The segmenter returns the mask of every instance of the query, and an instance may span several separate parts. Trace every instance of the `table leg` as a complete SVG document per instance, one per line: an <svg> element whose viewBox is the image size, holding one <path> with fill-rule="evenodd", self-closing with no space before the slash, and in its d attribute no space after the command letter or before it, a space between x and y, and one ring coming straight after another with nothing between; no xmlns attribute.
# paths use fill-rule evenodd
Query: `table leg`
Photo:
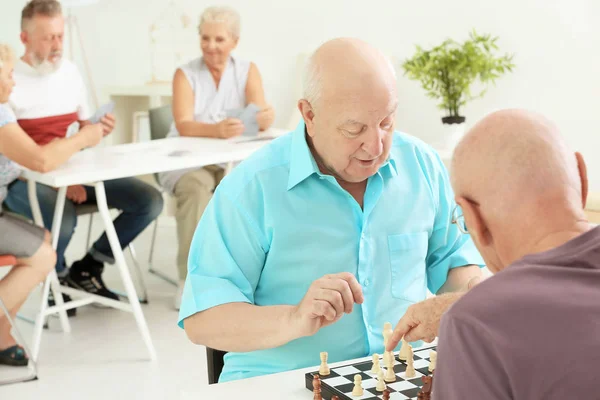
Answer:
<svg viewBox="0 0 600 400"><path fill-rule="evenodd" d="M105 230L118 268L135 318L139 329L152 361L156 360L156 354L145 318L133 283L128 269L126 263L122 249L111 218L107 203L105 190L103 182L99 182L94 185L98 209L102 217L105 226Z"/></svg>
<svg viewBox="0 0 600 400"><path fill-rule="evenodd" d="M55 270L53 269L44 282L42 292L41 302L34 329L32 352L32 356L35 362L38 357L41 343L41 339L45 318L48 297L50 288L52 289L56 304L60 306L64 304L59 286L58 278ZM60 188L58 192L53 221L52 238L52 243L54 250L57 247L64 206L66 195L66 188ZM44 227L36 191L36 182L32 180L28 180L28 195L34 218L34 222L39 226ZM66 310L60 310L59 315L63 332L68 333L71 331Z"/></svg>

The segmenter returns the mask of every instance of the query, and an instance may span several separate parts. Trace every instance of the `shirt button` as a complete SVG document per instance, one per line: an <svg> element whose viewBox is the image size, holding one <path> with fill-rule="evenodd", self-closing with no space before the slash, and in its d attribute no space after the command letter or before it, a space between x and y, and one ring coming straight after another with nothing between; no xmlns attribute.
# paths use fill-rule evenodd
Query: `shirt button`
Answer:
<svg viewBox="0 0 600 400"><path fill-rule="evenodd" d="M369 286L370 282L367 278L364 282L364 286L367 287Z"/></svg>

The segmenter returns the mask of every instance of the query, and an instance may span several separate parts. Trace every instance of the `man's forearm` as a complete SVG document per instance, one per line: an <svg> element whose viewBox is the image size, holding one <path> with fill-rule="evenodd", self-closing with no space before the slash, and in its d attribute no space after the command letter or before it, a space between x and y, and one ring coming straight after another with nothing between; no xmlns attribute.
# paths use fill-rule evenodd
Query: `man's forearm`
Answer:
<svg viewBox="0 0 600 400"><path fill-rule="evenodd" d="M225 351L246 352L277 347L285 344L299 337L291 323L291 317L294 307L285 305L279 306L257 306L245 303L230 303L215 307L196 314L184 320L184 327L189 339L196 344L200 344L212 348Z"/></svg>
<svg viewBox="0 0 600 400"><path fill-rule="evenodd" d="M467 265L466 266L454 268L449 271L446 282L444 284L436 294L440 294L452 292L465 292L467 291L482 279L482 274L478 265Z"/></svg>

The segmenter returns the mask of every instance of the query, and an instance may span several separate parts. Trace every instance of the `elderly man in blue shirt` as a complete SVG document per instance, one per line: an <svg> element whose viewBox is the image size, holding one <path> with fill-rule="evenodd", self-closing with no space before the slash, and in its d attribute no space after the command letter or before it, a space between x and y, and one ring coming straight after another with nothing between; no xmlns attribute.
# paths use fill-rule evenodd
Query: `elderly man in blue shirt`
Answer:
<svg viewBox="0 0 600 400"><path fill-rule="evenodd" d="M436 152L417 139L393 130L398 102L394 69L385 56L366 43L353 39L336 39L321 45L308 62L304 98L298 104L303 120L295 131L276 140L247 159L222 181L198 225L189 256L189 268L180 311L180 323L192 342L227 351L221 382L316 365L321 351L327 351L332 362L383 352L382 330L385 322L396 324L411 305L426 299L427 288L433 293L463 291L479 279L481 259L467 234L463 235L451 221L455 203L445 167Z"/></svg>

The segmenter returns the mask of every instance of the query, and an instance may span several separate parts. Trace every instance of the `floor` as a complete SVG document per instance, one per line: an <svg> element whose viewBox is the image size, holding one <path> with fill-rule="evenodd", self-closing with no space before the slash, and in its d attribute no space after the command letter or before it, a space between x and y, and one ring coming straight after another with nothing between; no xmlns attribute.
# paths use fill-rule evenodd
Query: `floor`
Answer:
<svg viewBox="0 0 600 400"><path fill-rule="evenodd" d="M50 329L44 331L39 363L39 377L37 381L0 387L0 399L17 399L22 400L48 398L65 400L72 399L178 399L180 391L190 387L207 384L205 348L189 343L183 331L176 325L178 313L172 308L175 287L149 273L144 273L151 301L143 308L158 355L158 362L149 362L132 314L116 310L87 306L78 309L77 317L71 319L72 332L66 335L60 331L60 324L57 318L50 318ZM175 278L176 270L174 263L176 248L176 235L174 220L161 216L157 237L157 249L154 260L155 268ZM88 223L86 218L81 222L67 253L69 262L79 258L84 252ZM149 228L135 242L138 255L147 269L151 232ZM105 275L106 284L113 289L122 288L116 269L107 265ZM33 317L39 301L39 293L35 292L21 311L23 315ZM33 325L19 320L18 324L27 340L32 339ZM0 369L0 378L14 375L17 369L5 367ZM97 218L94 223L94 233L98 233L103 225Z"/></svg>

